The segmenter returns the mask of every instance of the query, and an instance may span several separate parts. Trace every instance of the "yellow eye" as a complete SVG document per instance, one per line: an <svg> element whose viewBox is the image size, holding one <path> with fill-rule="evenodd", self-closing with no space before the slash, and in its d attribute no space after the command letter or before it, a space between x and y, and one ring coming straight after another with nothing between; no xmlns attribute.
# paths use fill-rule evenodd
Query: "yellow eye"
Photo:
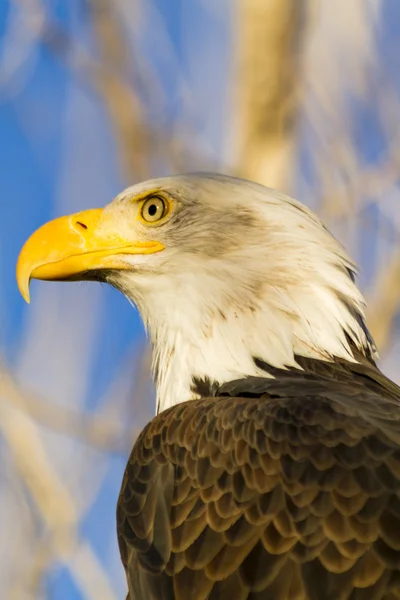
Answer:
<svg viewBox="0 0 400 600"><path fill-rule="evenodd" d="M143 219L147 222L155 222L160 220L166 215L167 211L167 204L165 200L160 197L154 196L149 198L143 203L141 211L141 215Z"/></svg>

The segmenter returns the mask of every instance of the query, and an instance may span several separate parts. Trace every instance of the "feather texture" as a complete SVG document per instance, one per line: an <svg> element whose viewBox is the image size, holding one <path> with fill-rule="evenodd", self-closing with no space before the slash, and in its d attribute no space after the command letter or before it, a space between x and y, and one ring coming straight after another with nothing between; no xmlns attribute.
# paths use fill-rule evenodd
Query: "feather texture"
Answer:
<svg viewBox="0 0 400 600"><path fill-rule="evenodd" d="M334 364L309 359L303 362L303 370L281 371L274 379L252 378L227 384L219 389L220 396L183 403L161 413L150 422L136 442L126 470L118 506L118 532L122 558L127 572L131 599L256 600L393 600L400 597L400 392L373 366L342 362Z"/></svg>

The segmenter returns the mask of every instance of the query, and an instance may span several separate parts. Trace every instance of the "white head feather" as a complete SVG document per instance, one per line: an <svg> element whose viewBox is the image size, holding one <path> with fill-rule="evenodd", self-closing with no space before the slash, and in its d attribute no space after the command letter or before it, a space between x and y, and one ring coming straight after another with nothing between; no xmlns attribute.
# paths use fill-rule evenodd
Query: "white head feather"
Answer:
<svg viewBox="0 0 400 600"><path fill-rule="evenodd" d="M152 255L128 257L132 270L113 273L108 279L138 306L153 345L153 362L157 388L157 411L197 396L193 389L193 379L203 379L220 383L252 375L267 375L256 365L255 357L274 367L297 366L296 355L330 361L339 358L356 361L354 350L370 358L375 355L375 348L364 322L364 299L354 283L354 266L339 243L332 237L313 213L301 204L282 194L254 183L225 176L209 175L188 175L154 180L127 189L110 205L109 210L121 210L121 225L124 221L126 201L148 190L158 189L173 198L178 209L168 222L158 228L154 237L165 245L165 251Z"/></svg>

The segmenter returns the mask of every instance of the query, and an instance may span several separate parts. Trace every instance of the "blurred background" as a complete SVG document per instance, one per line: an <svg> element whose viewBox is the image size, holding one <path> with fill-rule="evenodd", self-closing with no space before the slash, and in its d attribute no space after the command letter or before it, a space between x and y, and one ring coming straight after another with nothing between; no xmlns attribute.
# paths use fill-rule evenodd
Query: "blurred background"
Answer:
<svg viewBox="0 0 400 600"><path fill-rule="evenodd" d="M29 234L44 221L66 213L106 204L125 186L150 177L186 171L214 170L253 179L290 193L314 209L345 246L360 268L359 281L369 303L369 323L379 348L384 372L400 383L399 361L400 353L400 2L393 0L95 0L0 0L0 591L3 599L106 600L124 599L126 587L115 535L115 506L125 462L137 433L155 412L154 394L149 379L149 355L138 314L118 292L97 284L31 284L32 305L26 306L17 291L14 272L18 252Z"/></svg>

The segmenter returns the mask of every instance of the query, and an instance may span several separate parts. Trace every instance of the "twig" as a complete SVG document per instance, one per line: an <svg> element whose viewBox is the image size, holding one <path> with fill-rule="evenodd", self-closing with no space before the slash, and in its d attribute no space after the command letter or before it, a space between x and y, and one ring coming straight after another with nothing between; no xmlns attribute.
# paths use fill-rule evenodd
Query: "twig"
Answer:
<svg viewBox="0 0 400 600"><path fill-rule="evenodd" d="M392 258L390 263L382 269L374 284L375 292L369 300L369 325L379 351L382 350L388 346L393 332L392 323L398 312L400 301L400 251L397 251Z"/></svg>
<svg viewBox="0 0 400 600"><path fill-rule="evenodd" d="M90 545L85 541L80 540L77 529L78 515L72 498L48 458L36 426L21 408L16 406L0 404L0 428L12 452L21 477L25 482L44 522L52 534L52 548L57 558L67 565L73 578L87 600L115 600L114 592Z"/></svg>
<svg viewBox="0 0 400 600"><path fill-rule="evenodd" d="M25 389L21 389L6 369L0 368L0 377L3 400L18 406L32 418L53 430L80 440L99 450L111 453L119 453L125 455L131 450L132 444L139 432L135 428L130 429L115 420L101 416L95 413L88 414L49 402L45 401L36 394Z"/></svg>

